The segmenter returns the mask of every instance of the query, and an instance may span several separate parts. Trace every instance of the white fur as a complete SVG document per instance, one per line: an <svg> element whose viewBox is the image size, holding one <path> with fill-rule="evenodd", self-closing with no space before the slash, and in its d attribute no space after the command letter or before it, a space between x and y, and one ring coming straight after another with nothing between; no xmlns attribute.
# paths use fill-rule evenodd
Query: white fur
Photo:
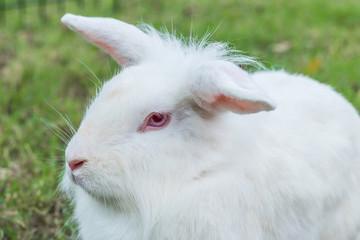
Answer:
<svg viewBox="0 0 360 240"><path fill-rule="evenodd" d="M263 71L249 75L234 64L251 63L251 59L238 55L224 44L190 41L186 44L169 34L162 34L149 27L145 27L144 32L130 25L114 20L65 15L62 21L82 34L85 38L111 53L115 52L123 60L117 61L125 68L105 84L88 109L79 129L68 145L66 152L67 161L82 159L88 160L81 168L73 172L79 181L76 185L71 179L71 172L67 164L62 187L74 201L76 206L74 216L78 223L82 239L144 239L285 240L291 239L318 240L329 240L360 239L360 119L353 107L341 96L327 86L300 75L291 75L283 71ZM171 112L171 122L164 129L142 132L136 131L150 112Z"/></svg>

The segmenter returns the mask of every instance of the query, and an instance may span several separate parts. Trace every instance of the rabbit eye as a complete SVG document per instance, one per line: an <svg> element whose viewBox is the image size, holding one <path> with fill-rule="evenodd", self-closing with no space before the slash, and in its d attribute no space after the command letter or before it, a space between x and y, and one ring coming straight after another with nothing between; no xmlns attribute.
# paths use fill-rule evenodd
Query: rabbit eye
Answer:
<svg viewBox="0 0 360 240"><path fill-rule="evenodd" d="M140 126L139 131L142 132L149 130L153 130L160 129L164 127L169 123L170 117L170 113L164 113L152 112L154 113L150 113L146 118L143 124Z"/></svg>

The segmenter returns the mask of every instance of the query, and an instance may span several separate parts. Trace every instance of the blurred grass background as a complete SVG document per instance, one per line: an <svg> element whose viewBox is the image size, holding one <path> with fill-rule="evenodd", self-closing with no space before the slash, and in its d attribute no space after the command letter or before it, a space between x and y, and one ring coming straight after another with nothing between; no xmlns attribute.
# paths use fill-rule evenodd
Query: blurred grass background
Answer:
<svg viewBox="0 0 360 240"><path fill-rule="evenodd" d="M110 78L118 69L116 63L99 50L86 42L79 36L61 24L59 19L67 12L90 16L114 17L135 24L141 21L152 24L157 28L165 26L188 36L191 30L199 36L219 26L211 40L230 42L234 46L249 55L256 57L268 67L276 69L283 68L290 72L302 73L331 85L340 92L360 110L360 2L356 0L331 1L327 0L306 0L298 1L276 0L175 0L171 1L159 0L134 0L112 1L83 0L79 3L70 1L60 5L52 4L42 7L40 13L38 7L29 7L25 9L0 12L0 198L0 239L74 239L76 228L70 219L71 206L56 189L59 182L64 161L63 152L65 145L46 125L43 120L50 121L66 132L71 133L64 121L49 105L69 116L77 127L85 107L95 88L91 80L95 78L85 65L89 67L102 81Z"/></svg>

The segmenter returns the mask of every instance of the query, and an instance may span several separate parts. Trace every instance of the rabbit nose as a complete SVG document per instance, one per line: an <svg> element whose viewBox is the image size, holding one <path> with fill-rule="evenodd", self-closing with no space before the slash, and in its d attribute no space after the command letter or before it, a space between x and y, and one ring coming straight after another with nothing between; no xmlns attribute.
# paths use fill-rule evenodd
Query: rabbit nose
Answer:
<svg viewBox="0 0 360 240"><path fill-rule="evenodd" d="M77 169L78 169L83 166L83 164L87 161L85 160L70 160L72 161L68 162L68 164L71 170L74 171Z"/></svg>

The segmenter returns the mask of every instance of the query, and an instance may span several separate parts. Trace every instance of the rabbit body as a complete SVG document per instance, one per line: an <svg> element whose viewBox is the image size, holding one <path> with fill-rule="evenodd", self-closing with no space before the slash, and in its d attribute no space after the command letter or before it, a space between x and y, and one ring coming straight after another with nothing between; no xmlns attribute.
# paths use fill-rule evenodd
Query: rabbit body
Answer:
<svg viewBox="0 0 360 240"><path fill-rule="evenodd" d="M136 48L148 44L146 40L136 42L135 46L124 52L123 45L113 45L113 38L100 44L97 40L108 33L106 29L94 29L94 23L87 25L89 21L100 21L99 26L104 26L102 18L86 18L67 14L62 21L111 55L125 68L105 84L88 109L78 131L71 140L66 151L67 165L62 187L76 203L74 217L79 225L79 234L84 239L222 239L268 240L297 239L311 240L326 239L360 239L360 119L356 111L344 98L327 86L302 75L292 75L282 71L264 71L248 74L225 59L217 56L212 59L208 59L211 54L202 52L188 61L189 56L176 55L180 47L169 53L167 43L150 45L158 51L164 45L163 61L159 56L140 61ZM170 112L171 120L166 126L156 129L138 131L150 112ZM80 169L70 169L69 164L77 159L87 159ZM123 35L135 31L133 26L124 26ZM238 78L246 80L236 83Z"/></svg>

